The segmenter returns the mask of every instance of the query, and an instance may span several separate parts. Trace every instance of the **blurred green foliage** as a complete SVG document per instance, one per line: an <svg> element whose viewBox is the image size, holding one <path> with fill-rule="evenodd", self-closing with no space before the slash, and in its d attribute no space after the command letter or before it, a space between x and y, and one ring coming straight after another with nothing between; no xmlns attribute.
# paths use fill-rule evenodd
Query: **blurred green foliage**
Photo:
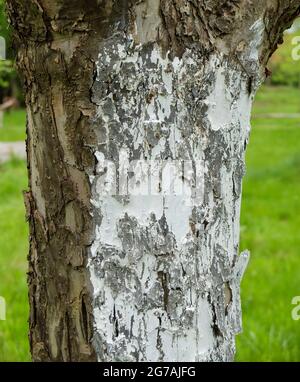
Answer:
<svg viewBox="0 0 300 382"><path fill-rule="evenodd" d="M273 55L270 61L269 65L272 75L269 80L269 83L273 85L283 85L296 87L300 87L300 60L294 60L292 56L292 52L300 43L300 37L298 43L294 38L300 36L300 24L298 21L294 25L292 31L286 32L284 36L284 42L279 48ZM298 50L299 53L299 47Z"/></svg>
<svg viewBox="0 0 300 382"><path fill-rule="evenodd" d="M0 88L8 88L10 85L12 77L13 79L16 75L15 70L13 66L13 64L11 60L0 60Z"/></svg>
<svg viewBox="0 0 300 382"><path fill-rule="evenodd" d="M5 39L6 51L6 60L0 60L0 102L6 95L12 95L19 99L19 101L23 102L23 97L20 90L20 85L14 64L15 54L12 48L11 33L6 14L5 9L5 0L0 0L0 36Z"/></svg>
<svg viewBox="0 0 300 382"><path fill-rule="evenodd" d="M0 36L4 37L5 38L7 47L10 52L11 49L11 35L8 23L7 18L5 11L5 0L0 0Z"/></svg>

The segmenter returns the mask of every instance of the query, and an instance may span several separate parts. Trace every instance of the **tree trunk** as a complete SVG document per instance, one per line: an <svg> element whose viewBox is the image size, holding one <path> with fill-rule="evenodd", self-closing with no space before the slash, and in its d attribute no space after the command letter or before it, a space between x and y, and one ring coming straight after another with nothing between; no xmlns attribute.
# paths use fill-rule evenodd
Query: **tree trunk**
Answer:
<svg viewBox="0 0 300 382"><path fill-rule="evenodd" d="M30 188L25 197L30 228L29 284L30 292L30 341L33 360L72 361L226 361L234 359L235 335L241 331L240 281L248 260L247 252L239 256L239 223L244 157L249 135L251 106L254 95L264 77L267 61L281 39L283 31L299 13L300 1L198 0L77 0L8 0L8 9L18 48L18 66L24 78L28 118L27 141Z"/></svg>

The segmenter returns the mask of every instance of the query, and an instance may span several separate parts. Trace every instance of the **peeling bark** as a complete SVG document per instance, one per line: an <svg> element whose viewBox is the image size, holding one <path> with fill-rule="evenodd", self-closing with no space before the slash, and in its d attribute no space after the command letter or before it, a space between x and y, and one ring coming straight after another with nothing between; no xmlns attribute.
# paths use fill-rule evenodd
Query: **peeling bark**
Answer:
<svg viewBox="0 0 300 382"><path fill-rule="evenodd" d="M30 229L29 281L31 351L34 360L80 361L228 361L234 359L235 335L241 330L240 281L248 261L247 251L239 256L239 222L244 156L249 137L251 105L257 88L264 78L268 59L281 40L283 31L299 13L300 1L216 0L138 0L132 1L8 0L7 5L18 48L18 66L24 78L28 119L27 130L28 167L30 182L25 198ZM201 164L201 189L199 195L194 193L170 195L165 192L162 176L150 195L113 195L107 191L122 177L139 191L148 187L147 179L149 168L140 168L140 175L133 178L128 170L133 159L161 162L189 163L192 177L177 176L177 186L195 191L196 164ZM117 180L110 176L105 159L116 165Z"/></svg>

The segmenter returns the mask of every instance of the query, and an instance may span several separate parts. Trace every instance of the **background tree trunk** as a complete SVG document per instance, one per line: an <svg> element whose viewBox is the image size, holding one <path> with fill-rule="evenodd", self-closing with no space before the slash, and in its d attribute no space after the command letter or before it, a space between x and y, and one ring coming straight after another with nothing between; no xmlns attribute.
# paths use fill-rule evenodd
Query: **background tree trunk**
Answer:
<svg viewBox="0 0 300 382"><path fill-rule="evenodd" d="M263 79L267 62L282 36L283 31L299 13L300 1L233 1L155 0L133 1L91 0L7 0L8 9L18 48L18 65L24 78L28 118L27 141L30 188L25 198L30 226L29 286L30 290L30 341L33 360L168 361L226 361L234 359L235 336L241 329L239 286L248 258L247 252L238 257L241 186L244 169L244 155L249 136L251 104L256 90ZM118 189L117 196L109 192L120 179L128 181L137 193L148 187L148 177L163 160L175 164L176 186L189 192L173 194L166 192L163 173L148 195L137 195ZM129 161L144 160L139 166L133 178ZM182 163L189 163L188 172L181 172ZM149 169L142 166L150 161L157 161ZM117 175L110 171L109 163L115 165Z"/></svg>

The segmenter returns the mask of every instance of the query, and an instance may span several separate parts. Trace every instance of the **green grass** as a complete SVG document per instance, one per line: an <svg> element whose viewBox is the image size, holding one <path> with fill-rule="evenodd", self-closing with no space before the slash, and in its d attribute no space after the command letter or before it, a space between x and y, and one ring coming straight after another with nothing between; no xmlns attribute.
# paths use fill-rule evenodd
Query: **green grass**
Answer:
<svg viewBox="0 0 300 382"><path fill-rule="evenodd" d="M248 248L251 252L251 260L242 284L242 299L244 332L237 337L237 361L300 361L300 321L292 321L291 314L293 296L300 295L300 170L300 119L254 119L250 143L247 153L247 174L244 182L241 227L241 250ZM7 321L0 321L0 361L26 361L30 360L27 337L27 324L28 310L26 280L27 227L24 221L24 210L21 190L26 189L26 170L24 162L15 160L0 167L0 295L5 297L7 302ZM255 107L255 114L273 113L300 113L300 90L284 88L276 89L263 88L257 96ZM13 122L18 118L11 116Z"/></svg>
<svg viewBox="0 0 300 382"><path fill-rule="evenodd" d="M18 109L16 110L12 110L4 113L3 126L0 130L0 141L10 142L15 141L25 141L26 121L26 113L24 109Z"/></svg>
<svg viewBox="0 0 300 382"><path fill-rule="evenodd" d="M27 320L28 314L28 310L26 278L27 266L26 259L28 251L27 239L28 235L22 196L22 190L27 189L26 167L24 162L16 159L4 164L0 164L0 275L0 295L4 297L6 301L6 321L0 321L0 361L30 361L27 336L28 328Z"/></svg>
<svg viewBox="0 0 300 382"><path fill-rule="evenodd" d="M299 233L300 219L300 119L268 119L255 119L252 124L251 140L247 153L247 174L244 181L241 226L241 249L249 248L251 252L251 261L242 284L243 332L237 339L237 361L300 361L300 321L292 321L291 314L292 308L291 301L293 297L300 295L300 237ZM295 113L300 111L300 90L283 88L277 90L265 88L258 94L255 106L255 113L278 112Z"/></svg>
<svg viewBox="0 0 300 382"><path fill-rule="evenodd" d="M276 87L266 87L266 86L257 93L255 106L253 111L254 115L260 114L271 113L285 113L289 114L296 113L300 113L300 89L280 86Z"/></svg>

